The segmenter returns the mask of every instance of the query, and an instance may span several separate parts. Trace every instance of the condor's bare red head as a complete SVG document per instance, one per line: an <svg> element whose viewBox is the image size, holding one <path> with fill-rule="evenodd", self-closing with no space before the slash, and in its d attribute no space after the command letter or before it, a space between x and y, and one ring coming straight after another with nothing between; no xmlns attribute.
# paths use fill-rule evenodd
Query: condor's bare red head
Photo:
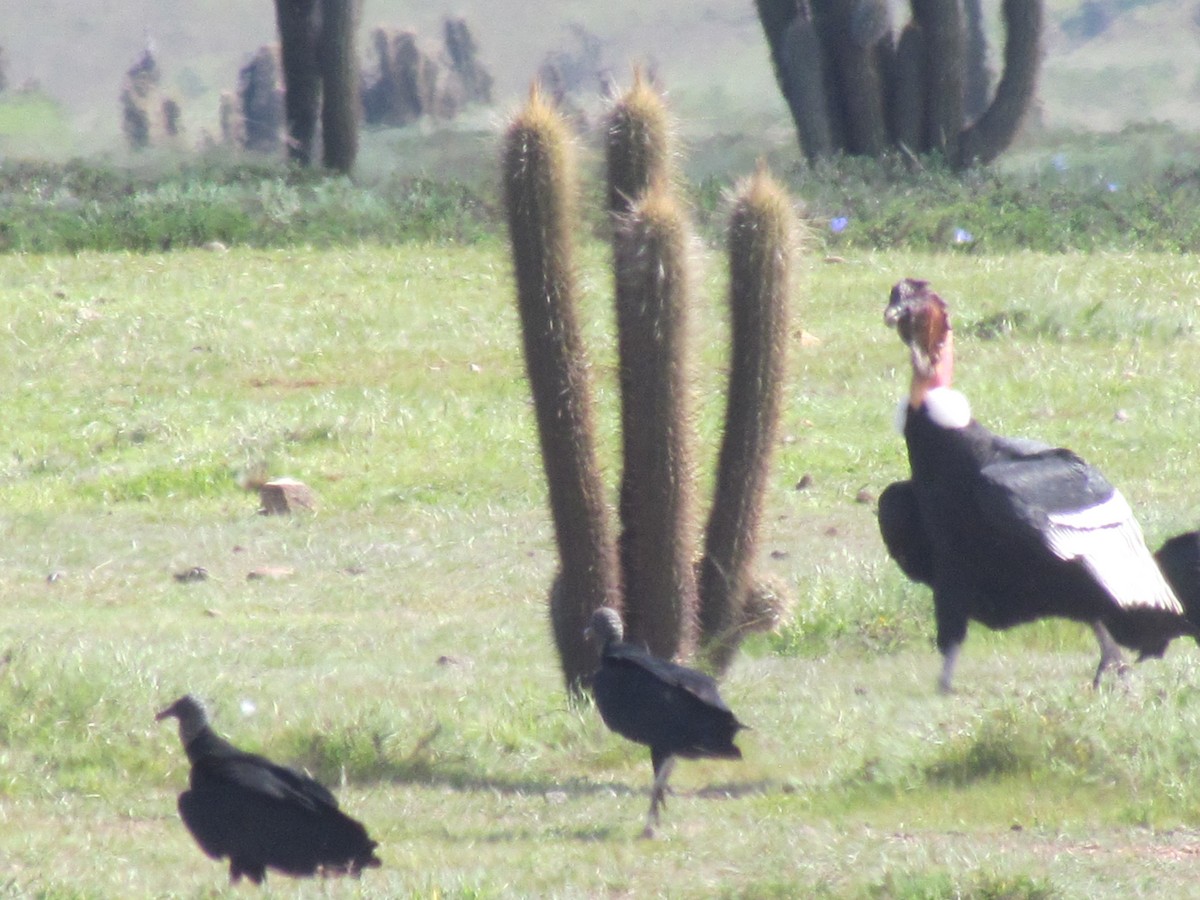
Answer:
<svg viewBox="0 0 1200 900"><path fill-rule="evenodd" d="M953 339L948 306L929 286L926 280L907 278L897 283L892 289L884 315L885 324L896 328L903 342L909 347L913 371L912 400L914 406L920 404L926 391L935 387L947 387L951 385L953 366Z"/></svg>

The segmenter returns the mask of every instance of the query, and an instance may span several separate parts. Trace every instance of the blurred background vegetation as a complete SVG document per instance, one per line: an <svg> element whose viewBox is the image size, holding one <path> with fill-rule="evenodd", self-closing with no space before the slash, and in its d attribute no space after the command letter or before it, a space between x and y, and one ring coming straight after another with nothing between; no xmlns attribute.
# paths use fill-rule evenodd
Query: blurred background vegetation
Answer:
<svg viewBox="0 0 1200 900"><path fill-rule="evenodd" d="M152 250L219 242L262 246L418 239L479 240L499 231L495 159L500 121L520 102L534 76L551 74L575 115L586 153L600 154L597 127L607 90L629 84L633 65L644 66L667 93L683 150L682 173L705 235L716 236L728 187L762 158L790 184L828 251L867 246L980 252L1021 247L1045 250L1116 248L1196 250L1200 111L1200 4L1173 0L1047 0L1038 97L1016 144L992 167L957 177L933 163L916 168L899 157L876 164L842 159L812 167L805 165L752 3L663 1L652 5L561 3L549 15L528 4L459 1L453 8L402 0L366 0L359 19L358 48L365 91L380 74L379 35L408 35L424 65L450 66L443 32L451 14L469 25L477 61L487 72L487 101L456 96L402 126L365 123L352 181L327 181L285 166L282 152L259 155L229 144L221 106L245 84L257 55L276 40L273 4L185 3L163 0L144 10L112 10L75 4L7 5L0 12L0 44L5 82L0 105L0 249L35 251L126 248ZM122 131L121 90L148 52L156 63L154 90L178 106L177 133L134 152ZM1004 42L998 1L983 0L994 71ZM898 25L908 13L896 3Z"/></svg>

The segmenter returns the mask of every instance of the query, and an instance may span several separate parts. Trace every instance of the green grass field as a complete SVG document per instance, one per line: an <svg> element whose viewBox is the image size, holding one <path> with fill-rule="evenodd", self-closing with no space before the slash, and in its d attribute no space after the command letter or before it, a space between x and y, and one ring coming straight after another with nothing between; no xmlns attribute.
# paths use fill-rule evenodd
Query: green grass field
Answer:
<svg viewBox="0 0 1200 900"><path fill-rule="evenodd" d="M1182 642L1120 683L1093 693L1094 642L1085 626L1049 622L998 635L973 629L951 698L937 695L929 592L907 584L882 551L871 505L855 499L907 473L904 449L890 422L907 380L906 352L880 320L889 285L906 274L930 278L956 311L960 385L993 428L1071 446L1101 467L1132 501L1151 543L1200 524L1200 287L1194 255L921 255L850 251L841 264L806 258L796 287L787 402L768 503L761 569L785 582L795 602L792 621L747 645L722 690L744 722L744 762L681 763L659 841L638 841L650 778L649 754L606 732L593 708L566 703L543 608L556 565L504 244L488 239L471 245L0 257L0 835L0 895L52 897L232 896L223 866L202 856L174 811L188 768L173 728L153 722L153 712L186 690L208 698L217 728L241 745L306 768L328 781L379 841L385 866L354 882L269 881L270 895L396 897L647 896L935 898L1196 897L1200 873L1200 650ZM706 250L703 300L695 318L702 480L709 484L723 400L723 261ZM608 481L618 472L614 365L606 249L587 244L582 269ZM262 518L247 483L265 475L298 477L317 491L316 513ZM200 564L211 578L182 585L172 574ZM247 579L263 565L294 570L282 579Z"/></svg>

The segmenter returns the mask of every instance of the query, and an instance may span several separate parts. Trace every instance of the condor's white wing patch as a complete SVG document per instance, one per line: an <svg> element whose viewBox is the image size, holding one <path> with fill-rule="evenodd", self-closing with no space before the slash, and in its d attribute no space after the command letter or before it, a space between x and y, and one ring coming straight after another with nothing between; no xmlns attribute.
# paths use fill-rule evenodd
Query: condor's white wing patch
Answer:
<svg viewBox="0 0 1200 900"><path fill-rule="evenodd" d="M1102 503L1078 511L1050 513L1043 532L1047 547L1062 560L1078 560L1121 607L1153 608L1181 615L1183 611L1180 603L1165 580L1145 543L1143 535L1125 498L1116 490Z"/></svg>

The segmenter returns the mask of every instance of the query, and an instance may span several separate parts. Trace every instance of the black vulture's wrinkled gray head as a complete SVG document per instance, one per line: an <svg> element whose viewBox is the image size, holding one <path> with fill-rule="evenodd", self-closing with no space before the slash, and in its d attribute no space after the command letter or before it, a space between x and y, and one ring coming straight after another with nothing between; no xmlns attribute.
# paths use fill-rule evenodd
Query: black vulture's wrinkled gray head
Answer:
<svg viewBox="0 0 1200 900"><path fill-rule="evenodd" d="M624 631L622 621L618 611L610 607L599 607L593 614L585 634L587 634L601 646L606 646L611 643L622 641Z"/></svg>
<svg viewBox="0 0 1200 900"><path fill-rule="evenodd" d="M180 739L185 748L208 724L208 718L204 707L199 700L189 694L180 697L170 705L156 714L156 722L172 717L178 719Z"/></svg>

